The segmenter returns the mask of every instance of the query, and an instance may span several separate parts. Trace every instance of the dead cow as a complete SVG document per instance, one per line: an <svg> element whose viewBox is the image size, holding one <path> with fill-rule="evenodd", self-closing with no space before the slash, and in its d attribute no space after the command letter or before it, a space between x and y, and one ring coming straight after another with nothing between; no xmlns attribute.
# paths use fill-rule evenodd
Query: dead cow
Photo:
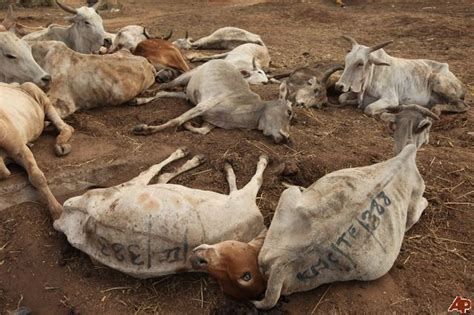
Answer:
<svg viewBox="0 0 474 315"><path fill-rule="evenodd" d="M151 38L151 36L148 32L145 27L137 25L128 25L119 30L117 34L115 34L114 39L112 45L108 48L108 53L113 53L122 49L128 50L132 52L140 42Z"/></svg>
<svg viewBox="0 0 474 315"><path fill-rule="evenodd" d="M295 70L289 74L288 78L283 81L280 86L280 98L289 100L292 104L309 108L313 107L322 108L322 106L328 104L327 91L331 75L337 71L345 69L342 65L333 66L328 69L323 64L315 64L317 65L301 67ZM273 76L277 79L280 79L286 75L280 76Z"/></svg>
<svg viewBox="0 0 474 315"><path fill-rule="evenodd" d="M188 38L188 32L186 32L185 38L176 40L176 41L172 43L181 49L233 49L240 45L247 43L255 43L263 46L264 44L260 36L239 28L233 27L224 27L217 30L210 35L199 39L195 41L191 38Z"/></svg>
<svg viewBox="0 0 474 315"><path fill-rule="evenodd" d="M465 88L461 82L449 69L448 64L425 59L408 59L392 57L382 49L393 41L386 42L370 47L358 44L354 39L348 36L342 36L352 44L352 48L345 58L345 69L336 85L343 93L339 99L341 104L358 104L359 108L363 108L366 114L371 115L382 114L387 108L405 104L417 104L427 107L433 107L433 111L439 114L441 111L464 112L471 107L464 103Z"/></svg>
<svg viewBox="0 0 474 315"><path fill-rule="evenodd" d="M168 82L185 72L190 70L190 69L185 59L180 50L165 39L154 38L145 40L139 43L133 51L132 51L134 55L141 56L147 59L155 68L158 72L156 78L158 82Z"/></svg>
<svg viewBox="0 0 474 315"><path fill-rule="evenodd" d="M25 168L28 174L31 184L38 189L42 197L46 200L52 216L55 220L62 211L62 207L55 198L48 187L47 181L43 173L39 168L32 153L27 144L37 139L43 131L45 116L53 123L60 132L56 140L55 151L56 155L60 156L68 154L71 148L68 142L72 135L74 129L65 123L59 116L44 92L33 83L25 83L21 85L16 83L10 84L0 83L0 179L10 176L10 171L6 168L5 163L12 160Z"/></svg>
<svg viewBox="0 0 474 315"><path fill-rule="evenodd" d="M419 148L424 144L429 142L429 132L432 125L432 119L439 120L438 116L428 109L417 105L401 105L390 110L390 112L383 113L380 118L388 123L389 130L393 133L394 139L394 152L396 155L400 153L403 148L409 143L414 143Z"/></svg>
<svg viewBox="0 0 474 315"><path fill-rule="evenodd" d="M96 261L135 277L144 278L155 277L179 272L192 271L190 257L192 248L203 242L213 243L231 239L237 239L246 242L255 237L264 227L263 218L256 204L256 197L262 182L263 173L268 163L267 157L261 156L257 165L257 170L250 182L241 189L237 189L235 175L230 165L226 164L227 179L230 187L229 195L206 191L168 183L174 177L201 164L203 160L203 156L196 156L188 161L175 172L159 175L157 184L149 185L150 181L159 173L164 166L187 155L187 149L179 149L161 163L153 166L132 180L110 188L91 190L81 196L71 198L64 203L64 211L60 218L54 222L55 229L64 233L73 246L85 252Z"/></svg>
<svg viewBox="0 0 474 315"><path fill-rule="evenodd" d="M66 18L73 23L68 27L56 25L52 25L43 30L31 33L22 38L28 41L62 41L70 48L78 52L85 53L93 53L98 52L103 45L107 47L112 44L111 39L107 37L104 29L102 19L95 9L101 5L101 1L91 8L85 6L75 9L65 5L55 0L58 6L66 12L74 14L74 16Z"/></svg>
<svg viewBox="0 0 474 315"><path fill-rule="evenodd" d="M325 283L354 280L369 281L381 277L391 269L399 253L405 233L417 222L428 203L423 196L425 185L416 165L416 145L410 144L405 147L399 155L387 161L370 166L339 170L323 177L307 188L293 186L282 193L271 224L263 242L256 240L248 244L241 243L197 246L191 259L197 262L194 266L198 270L208 271L226 284L223 288L234 287L237 292L253 292L252 299L256 299L267 281L267 285L264 300L253 302L257 308L268 309L274 307L280 296L313 289ZM231 277L225 278L224 275L241 275ZM248 265L238 265L243 261ZM236 252L233 248L240 248Z"/></svg>
<svg viewBox="0 0 474 315"><path fill-rule="evenodd" d="M242 77L239 71L232 65L222 60L212 60L182 75L171 82L161 86L163 89L187 85L186 94L181 92L160 92L154 97L142 101L147 102L160 97L178 96L184 98L189 98L195 107L178 117L158 126L139 125L134 128L135 134L147 135L183 124L188 130L202 134L208 134L215 126L226 129L255 129L262 130L264 135L273 137L275 142L289 139L289 127L293 112L289 103L283 100L267 101L262 101L259 95L251 91L248 84ZM201 128L193 127L189 121L201 115L205 123Z"/></svg>
<svg viewBox="0 0 474 315"><path fill-rule="evenodd" d="M238 69L249 84L266 84L269 80L264 70L269 68L271 58L267 47L264 45L249 43L246 44L243 44L226 53L203 57L195 57L191 59L191 62L201 62L216 59L225 58L224 60L235 66Z"/></svg>
<svg viewBox="0 0 474 315"><path fill-rule="evenodd" d="M65 117L80 109L88 109L103 106L112 106L127 103L152 85L155 81L156 70L144 57L135 56L124 50L112 55L89 55L78 53L68 48L64 43L56 41L40 41L32 44L32 49L34 57L42 67L52 75L53 79L48 95L61 116Z"/></svg>

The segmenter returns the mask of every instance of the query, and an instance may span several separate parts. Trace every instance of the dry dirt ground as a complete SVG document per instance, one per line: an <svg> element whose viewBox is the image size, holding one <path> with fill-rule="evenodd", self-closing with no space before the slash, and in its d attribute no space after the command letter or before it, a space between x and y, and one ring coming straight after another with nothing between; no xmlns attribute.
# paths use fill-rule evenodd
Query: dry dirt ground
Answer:
<svg viewBox="0 0 474 315"><path fill-rule="evenodd" d="M126 161L103 181L110 185L129 179L154 162L159 161L179 146L188 146L193 154L204 153L209 158L207 163L174 181L188 186L223 192L227 191L222 166L226 155L233 158L239 185L246 183L253 173L258 155L265 152L274 160L266 172L258 202L268 225L283 188L281 181L307 186L327 173L343 168L368 165L392 157L392 140L381 121L367 116L355 108L311 110L296 109L297 116L292 129L292 144L276 145L257 131L215 130L205 137L180 129L167 131L148 137L136 137L130 129L138 123L163 122L180 114L190 107L185 101L166 99L141 107L103 108L75 114L66 120L77 130L72 142L73 152L65 158L56 158L52 152L54 133L46 132L34 145L33 152L48 178L62 172L110 165L115 161ZM474 4L472 0L442 1L388 1L346 0L348 8L336 8L332 1L250 2L124 0L121 12L103 14L107 30L114 31L127 24L144 24L157 36L173 28L176 38L188 30L195 39L227 25L240 27L261 35L270 48L276 72L312 61L342 62L349 45L338 37L344 33L352 35L362 43L373 44L389 39L396 41L386 49L392 55L411 58L429 58L449 63L453 72L467 85L470 105L474 92L473 50ZM445 115L433 125L430 144L419 150L417 161L427 186L425 195L430 204L416 226L407 233L400 255L391 271L377 281L336 283L284 298L272 313L308 314L313 313L445 313L455 296L474 297L473 239L474 169L474 120L472 110L465 114ZM28 306L37 314L85 314L178 313L202 314L210 312L224 314L255 312L247 305L233 303L225 298L212 278L198 274L174 275L156 279L138 280L104 267L95 267L85 255L75 250L62 250L62 238L53 228L44 205L39 203L25 203L0 211L0 311L5 313L22 305ZM19 11L22 22L31 25L41 25L52 21L60 23L63 13L55 8ZM278 85L268 85L254 89L267 100L278 96ZM24 173L17 171L13 177L24 177ZM62 202L68 196L58 196ZM286 165L290 172L282 172Z"/></svg>

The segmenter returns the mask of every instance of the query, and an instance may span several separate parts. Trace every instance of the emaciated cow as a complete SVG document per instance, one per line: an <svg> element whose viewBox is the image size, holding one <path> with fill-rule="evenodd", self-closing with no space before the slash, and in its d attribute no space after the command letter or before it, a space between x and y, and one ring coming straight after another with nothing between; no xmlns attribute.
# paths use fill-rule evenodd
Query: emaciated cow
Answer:
<svg viewBox="0 0 474 315"><path fill-rule="evenodd" d="M264 44L260 36L239 28L233 27L224 27L217 30L210 35L199 39L195 41L191 38L188 38L188 32L186 32L185 38L176 40L176 41L172 43L181 49L233 49L238 46L247 43L255 43L263 46Z"/></svg>
<svg viewBox="0 0 474 315"><path fill-rule="evenodd" d="M416 105L401 105L395 108L391 108L388 112L382 114L380 118L388 123L388 130L393 133L394 141L394 151L395 155L399 154L404 147L409 143L413 143L419 148L424 144L429 143L429 132L432 125L432 119L439 120L439 117L427 108Z"/></svg>
<svg viewBox="0 0 474 315"><path fill-rule="evenodd" d="M189 61L194 62L202 62L216 59L225 58L224 60L235 66L238 69L249 84L266 84L269 80L264 70L268 69L271 61L270 55L267 47L264 45L250 43L246 43L236 47L231 51L226 53L202 57L194 57Z"/></svg>
<svg viewBox="0 0 474 315"><path fill-rule="evenodd" d="M289 139L289 127L293 112L289 103L283 100L267 101L262 101L259 95L251 91L248 84L242 77L239 71L232 65L222 60L212 60L182 75L171 82L159 86L163 89L187 85L186 93L159 92L155 97L143 100L147 102L162 97L176 96L190 99L196 106L178 117L158 126L139 125L134 128L135 134L148 135L169 128L184 124L184 127L191 131L202 134L208 134L215 126L226 129L255 129L262 130L264 135L273 137L276 143ZM190 120L201 115L205 123L202 127L198 128L191 125Z"/></svg>
<svg viewBox="0 0 474 315"><path fill-rule="evenodd" d="M144 41L144 40L152 38L148 32L145 27L137 25L128 25L119 30L117 34L115 34L114 39L112 45L108 48L108 53L113 53L122 49L128 50L132 52L140 42Z"/></svg>
<svg viewBox="0 0 474 315"><path fill-rule="evenodd" d="M352 44L352 48L345 58L345 69L336 85L343 93L339 99L341 104L358 104L359 108L363 108L366 114L371 115L380 114L390 107L395 107L402 104L416 104L427 107L433 107L433 111L438 114L443 111L456 112L466 112L470 107L464 102L465 88L449 69L448 64L425 59L408 59L392 57L382 49L393 41L386 42L370 47L358 44L354 39L348 36L342 36Z"/></svg>
<svg viewBox="0 0 474 315"><path fill-rule="evenodd" d="M155 277L180 272L193 271L189 257L192 248L204 242L213 243L231 239L235 239L247 242L259 234L264 227L263 217L256 204L256 198L263 179L263 174L269 159L265 156L260 157L255 175L242 189L237 189L235 174L229 163L225 167L230 191L228 195L167 183L174 177L203 163L203 156L196 156L188 161L175 172L159 175L157 184L150 184L151 180L159 173L164 166L187 155L187 149L179 149L164 161L153 166L128 182L109 188L91 190L81 196L71 198L64 203L64 211L59 219L54 222L55 229L64 233L72 245L88 254L93 259L103 264L135 277L144 278Z"/></svg>
<svg viewBox="0 0 474 315"><path fill-rule="evenodd" d="M258 309L270 309L276 304L280 296L313 289L325 283L354 280L369 281L383 276L391 269L399 253L405 233L418 221L428 203L423 196L425 185L416 165L416 146L410 143L395 157L387 161L369 166L340 170L326 175L307 188L293 186L285 190L281 196L271 224L263 242L246 244L234 242L233 244L202 245L194 249L194 254L191 258L197 270L207 271L226 284L223 288L232 287L238 292L253 292L252 299L256 299L263 291L261 287L267 285L264 300L253 302ZM224 278L223 274L240 274L245 270L254 272L236 280L230 277ZM249 265L229 265L235 259ZM228 294L236 296L231 290Z"/></svg>
<svg viewBox="0 0 474 315"><path fill-rule="evenodd" d="M322 108L322 106L328 104L327 91L331 75L337 71L345 69L342 65L333 66L329 68L325 67L321 64L317 64L313 66L307 66L299 68L290 73L287 79L282 82L280 86L280 98L289 100L292 104L309 108L313 107ZM275 75L274 79L280 79L284 76Z"/></svg>
<svg viewBox="0 0 474 315"><path fill-rule="evenodd" d="M112 106L127 103L155 83L155 69L145 58L132 55L129 51L122 50L114 54L102 55L89 55L78 53L68 48L64 43L56 41L39 41L32 44L33 55L43 69L51 73L53 79L48 95L62 118L82 109L88 109L103 106Z"/></svg>
<svg viewBox="0 0 474 315"><path fill-rule="evenodd" d="M102 19L95 9L101 5L101 1L91 8L85 6L75 9L65 5L55 0L58 6L65 11L74 14L74 16L65 18L73 23L69 26L64 26L52 25L45 29L40 31L31 33L22 38L28 41L59 41L64 42L67 46L75 51L83 53L93 53L98 52L103 45L108 47L112 44L111 39L107 37L104 29Z"/></svg>

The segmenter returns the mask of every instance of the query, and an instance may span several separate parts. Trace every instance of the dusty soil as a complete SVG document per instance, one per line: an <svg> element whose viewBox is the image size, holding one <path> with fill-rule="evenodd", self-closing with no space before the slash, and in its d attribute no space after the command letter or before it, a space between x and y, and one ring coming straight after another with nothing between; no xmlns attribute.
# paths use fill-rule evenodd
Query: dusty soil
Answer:
<svg viewBox="0 0 474 315"><path fill-rule="evenodd" d="M39 164L48 177L71 169L108 164L121 158L130 161L107 181L110 186L131 178L155 161L159 161L180 146L188 146L194 154L205 153L209 161L197 169L176 179L175 183L225 193L227 189L222 168L224 157L232 154L239 185L246 183L253 173L258 155L266 152L274 161L267 170L258 202L268 225L283 188L281 181L307 186L325 174L343 168L368 165L392 157L392 139L381 122L354 108L311 110L296 109L297 116L292 129L292 144L276 145L257 131L215 130L206 136L196 135L178 128L147 137L134 136L130 129L138 123L163 122L180 114L189 108L185 101L167 99L141 107L110 107L75 114L67 120L76 129L72 153L63 159L54 157L52 147L55 133L47 132L36 143L33 150ZM386 1L346 0L347 8L339 9L329 0L297 2L181 1L123 0L123 9L118 13L103 13L107 30L114 31L127 24L144 24L155 34L163 34L172 28L178 37L187 29L194 38L205 35L220 27L232 25L260 34L270 48L276 72L312 61L341 62L349 46L337 37L345 33L353 35L362 43L373 44L390 38L396 41L386 49L390 54L401 57L433 59L449 63L452 70L468 87L468 100L471 104L474 91L473 52L474 7L472 0L446 1ZM416 226L407 233L400 255L391 271L378 281L337 283L283 298L273 313L436 313L445 312L456 295L473 298L474 288L473 247L474 161L474 120L472 110L464 114L444 116L434 124L430 143L418 152L418 165L427 186L425 195L430 204ZM6 313L20 305L28 306L36 314L60 314L201 313L239 314L253 311L248 305L235 303L224 298L213 278L198 274L176 275L147 280L137 280L107 268L94 266L84 254L66 247L60 234L54 230L43 203L25 203L0 212L0 312ZM31 25L59 22L64 14L55 8L18 11L23 23ZM279 93L276 84L254 88L266 99L275 99ZM281 173L287 164L292 172ZM12 176L25 176L20 170ZM58 196L61 202L68 196Z"/></svg>

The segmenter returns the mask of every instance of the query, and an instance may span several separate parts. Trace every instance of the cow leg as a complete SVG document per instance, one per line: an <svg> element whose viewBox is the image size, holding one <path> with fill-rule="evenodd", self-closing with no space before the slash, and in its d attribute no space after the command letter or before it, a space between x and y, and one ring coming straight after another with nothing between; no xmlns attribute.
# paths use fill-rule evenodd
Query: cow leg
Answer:
<svg viewBox="0 0 474 315"><path fill-rule="evenodd" d="M446 74L442 72L433 72L429 78L433 93L438 96L439 99L446 100L446 104L438 104L432 108L432 111L439 115L442 112L449 112L458 113L465 112L470 109L470 106L465 103L464 100L465 90L461 83L456 79L452 79Z"/></svg>
<svg viewBox="0 0 474 315"><path fill-rule="evenodd" d="M63 156L68 154L71 150L71 145L68 143L74 132L74 128L65 123L56 110L48 100L45 110L46 115L54 125L59 131L59 135L56 137L55 152L56 156Z"/></svg>
<svg viewBox="0 0 474 315"><path fill-rule="evenodd" d="M173 92L161 91L154 95L155 96L145 98L145 97L141 98L137 98L129 102L128 105L133 106L137 106L146 104L153 101L157 99L171 97L182 98L188 100L188 96L183 92Z"/></svg>
<svg viewBox="0 0 474 315"><path fill-rule="evenodd" d="M198 57L194 57L190 59L190 62L194 63L195 62L206 62L210 60L219 59L225 58L228 54L228 51L227 53L217 54L209 56Z"/></svg>
<svg viewBox="0 0 474 315"><path fill-rule="evenodd" d="M262 184L263 180L263 173L266 168L268 164L269 158L265 155L261 155L257 164L257 169L255 174L252 178L242 189L242 190L249 191L252 195L253 199L255 199Z"/></svg>
<svg viewBox="0 0 474 315"><path fill-rule="evenodd" d="M426 198L422 197L412 210L407 213L407 217L406 230L407 231L415 224L417 223L425 209L426 209L428 205L428 200L427 202Z"/></svg>
<svg viewBox="0 0 474 315"><path fill-rule="evenodd" d="M348 93L344 93L339 96L338 100L341 105L358 105L358 97L356 93L350 92L346 92Z"/></svg>
<svg viewBox="0 0 474 315"><path fill-rule="evenodd" d="M130 185L148 185L151 180L160 172L162 168L171 163L188 155L189 151L187 148L183 147L174 152L167 158L161 162L152 166L147 170L142 172L136 177L123 184Z"/></svg>
<svg viewBox="0 0 474 315"><path fill-rule="evenodd" d="M190 121L187 121L183 126L188 130L192 132L199 133L197 134L205 135L211 131L215 128L215 126L207 122L204 122L201 127L194 127Z"/></svg>
<svg viewBox="0 0 474 315"><path fill-rule="evenodd" d="M440 114L444 112L453 113L460 113L465 112L470 109L470 106L463 101L459 100L459 101L452 102L447 104L438 104L434 106L433 106L431 110L437 115L439 116Z"/></svg>
<svg viewBox="0 0 474 315"><path fill-rule="evenodd" d="M229 190L230 190L229 194L233 192L238 190L237 187L236 181L236 177L232 166L230 163L226 162L224 166L224 168L226 172L226 178L229 186Z"/></svg>
<svg viewBox="0 0 474 315"><path fill-rule="evenodd" d="M260 301L252 301L256 308L265 310L273 308L277 303L280 297L283 285L284 280L284 276L277 270L271 270L269 279L268 281L264 299Z"/></svg>
<svg viewBox="0 0 474 315"><path fill-rule="evenodd" d="M159 176L158 179L157 183L163 184L167 183L172 179L185 172L197 167L202 164L206 161L206 157L203 155L197 155L192 158L192 159L187 161L185 164L180 167L174 172L170 173L166 173Z"/></svg>
<svg viewBox="0 0 474 315"><path fill-rule="evenodd" d="M366 107L364 111L367 115L372 116L383 113L384 112L389 108L398 106L398 101L390 99L380 99L370 104Z"/></svg>
<svg viewBox="0 0 474 315"><path fill-rule="evenodd" d="M63 210L62 206L61 206L52 193L48 185L44 174L39 168L32 153L29 148L24 144L19 151L13 158L17 163L24 167L28 174L30 183L40 192L40 194L47 202L51 216L55 220L59 218Z"/></svg>
<svg viewBox="0 0 474 315"><path fill-rule="evenodd" d="M134 127L133 132L139 135L147 135L155 133L163 130L167 128L175 127L181 125L187 121L199 116L220 102L222 98L214 98L202 102L198 104L193 108L176 118L172 119L165 123L161 125L155 126L151 126L144 124L138 125Z"/></svg>
<svg viewBox="0 0 474 315"><path fill-rule="evenodd" d="M167 83L164 83L159 86L159 90L165 90L173 88L180 86L186 86L194 73L199 67L198 67L182 74L178 77L172 81Z"/></svg>
<svg viewBox="0 0 474 315"><path fill-rule="evenodd" d="M7 158L8 154L2 149L0 149L0 179L4 179L11 175L11 173L6 166L5 159Z"/></svg>

